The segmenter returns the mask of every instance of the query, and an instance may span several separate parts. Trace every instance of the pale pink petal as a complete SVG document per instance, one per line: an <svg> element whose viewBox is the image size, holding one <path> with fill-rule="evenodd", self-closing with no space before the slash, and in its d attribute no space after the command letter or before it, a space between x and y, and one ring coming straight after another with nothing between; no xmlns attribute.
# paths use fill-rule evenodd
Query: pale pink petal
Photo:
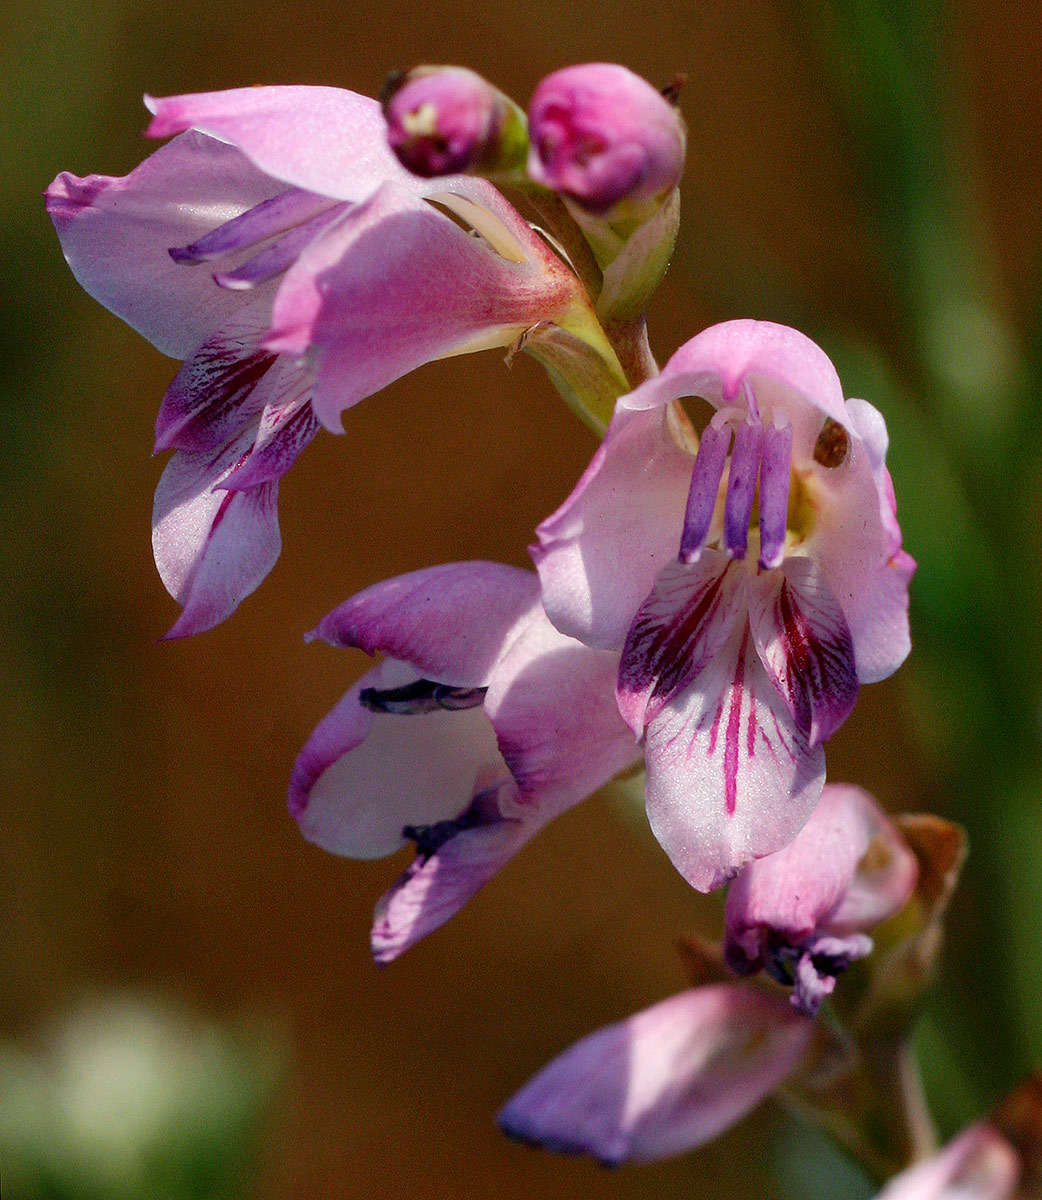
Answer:
<svg viewBox="0 0 1042 1200"><path fill-rule="evenodd" d="M905 838L869 794L851 785L828 785L825 790L833 805L845 807L848 814L860 812L869 840L869 851L858 864L855 874L838 904L823 916L824 928L836 934L870 929L900 911L914 893L919 873L918 860Z"/></svg>
<svg viewBox="0 0 1042 1200"><path fill-rule="evenodd" d="M388 146L385 123L377 101L343 89L309 86L270 86L144 99L154 116L147 133L161 138L193 128L238 148L256 167L275 179L340 200L363 200L385 180L396 179L408 188L413 178L402 168Z"/></svg>
<svg viewBox="0 0 1042 1200"><path fill-rule="evenodd" d="M892 488L884 466L873 471L874 449L854 438L847 461L834 471L817 471L813 477L816 520L813 530L801 549L814 558L821 567L829 590L842 607L853 641L857 673L861 683L877 682L893 673L909 653L908 588L916 563L900 547L900 533L894 516Z"/></svg>
<svg viewBox="0 0 1042 1200"><path fill-rule="evenodd" d="M153 548L158 571L167 589L183 606L183 612L166 637L175 638L203 631L223 621L258 586L277 560L281 546L277 515L277 481L245 492L220 491L220 484L250 452L255 431L249 428L242 436L218 451L189 452L177 451L166 468L156 489L153 513Z"/></svg>
<svg viewBox="0 0 1042 1200"><path fill-rule="evenodd" d="M455 818L470 805L478 779L507 779L509 774L498 750L490 722L480 706L454 711L443 710L406 715L373 712L359 702L362 690L396 688L419 678L415 668L388 658L357 682L316 728L295 763L290 783L289 806L305 837L333 853L356 858L382 857L405 845L404 827L428 825Z"/></svg>
<svg viewBox="0 0 1042 1200"><path fill-rule="evenodd" d="M339 432L341 411L428 361L514 341L524 329L563 310L575 294L576 278L524 224L514 219L507 235L530 255L519 262L504 256L483 238L472 236L435 208L397 184L388 183L313 242L285 276L275 300L266 348L290 354L308 352L314 357L316 377L315 413L324 425Z"/></svg>
<svg viewBox="0 0 1042 1200"><path fill-rule="evenodd" d="M654 1160L686 1152L717 1137L753 1109L792 1072L808 1045L813 1026L796 1015L782 999L737 985L716 985L686 991L583 1039L559 1056L523 1087L500 1113L499 1122L508 1135L561 1152L589 1154L608 1164Z"/></svg>
<svg viewBox="0 0 1042 1200"><path fill-rule="evenodd" d="M938 1153L896 1175L878 1196L876 1200L1011 1200L1015 1193L1020 1172L1020 1162L1012 1146L990 1125L981 1123L969 1127Z"/></svg>
<svg viewBox="0 0 1042 1200"><path fill-rule="evenodd" d="M473 827L466 827L454 832L429 857L421 853L376 905L370 944L375 961L382 964L392 961L413 944L445 923L541 829L554 813L542 811L537 804L518 804L512 783L499 788L492 813Z"/></svg>
<svg viewBox="0 0 1042 1200"><path fill-rule="evenodd" d="M690 688L676 696L648 726L645 744L647 810L652 830L679 871L699 891L709 891L729 880L747 862L779 850L795 836L817 804L824 781L824 757L821 747L810 749L757 658L746 627L737 629L730 643L706 668Z"/></svg>
<svg viewBox="0 0 1042 1200"><path fill-rule="evenodd" d="M617 685L617 699L620 712L639 738L645 727L675 695L687 687L727 643L738 620L746 618L747 572L719 551L704 551L696 563L671 562L659 573L653 589L635 617L623 649Z"/></svg>
<svg viewBox="0 0 1042 1200"><path fill-rule="evenodd" d="M640 752L633 734L619 716L613 695L619 655L608 651L592 649L557 632L539 608L532 613L493 672L484 706L495 728L500 747L524 799L533 798L545 820L592 793L639 758Z"/></svg>
<svg viewBox="0 0 1042 1200"><path fill-rule="evenodd" d="M540 575L544 605L551 621L563 632L600 648L621 650L635 614L652 589L659 573L677 557L694 457L678 448L662 412L636 413L618 409L604 441L567 501L538 528L538 544L530 550Z"/></svg>
<svg viewBox="0 0 1042 1200"><path fill-rule="evenodd" d="M208 268L180 265L171 258L169 248L186 245L237 215L285 190L285 185L261 173L237 149L199 133L187 133L159 149L126 177L59 175L46 191L47 206L73 274L84 289L168 355L184 359L217 329L224 327L243 306L257 299L257 291L245 296L217 287Z"/></svg>
<svg viewBox="0 0 1042 1200"><path fill-rule="evenodd" d="M794 427L796 445L817 434L825 416L847 426L849 422L839 378L830 360L816 344L795 329L767 322L737 319L710 327L683 345L655 378L646 382L619 403L633 410L659 407L682 396L700 396L717 408L741 401L750 389L765 424L776 409L781 410Z"/></svg>
<svg viewBox="0 0 1042 1200"><path fill-rule="evenodd" d="M757 653L795 722L812 748L827 740L846 719L856 703L858 683L852 638L842 609L829 590L820 567L810 558L789 557L780 569L759 575L750 590L749 621Z"/></svg>
<svg viewBox="0 0 1042 1200"><path fill-rule="evenodd" d="M475 561L428 568L378 583L349 599L322 620L313 635L334 645L360 648L371 654L380 653L411 663L419 675L459 687L487 686L496 662L509 645L518 626L536 601L539 586L533 573L496 563Z"/></svg>

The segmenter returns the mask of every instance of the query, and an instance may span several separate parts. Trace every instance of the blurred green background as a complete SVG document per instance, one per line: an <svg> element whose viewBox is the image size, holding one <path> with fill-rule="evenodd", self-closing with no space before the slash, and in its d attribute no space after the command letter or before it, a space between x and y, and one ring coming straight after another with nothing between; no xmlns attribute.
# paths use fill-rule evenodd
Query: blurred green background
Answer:
<svg viewBox="0 0 1042 1200"><path fill-rule="evenodd" d="M122 1029L171 1025L214 1087L188 1104L225 1132L234 1170L152 1190L150 1197L244 1193L261 1198L501 1196L862 1196L810 1134L766 1112L691 1159L613 1173L508 1145L493 1127L493 1112L540 1064L580 1035L684 985L671 940L685 928L718 929L718 903L691 894L630 810L599 797L558 821L451 923L387 970L375 970L366 951L371 905L406 861L342 862L304 843L283 807L289 764L313 725L364 666L364 657L303 644L301 634L349 594L383 577L445 560L482 556L523 565L533 526L565 497L595 446L529 361L491 354L428 366L350 413L345 438L323 435L282 484L283 557L266 583L225 626L184 644L156 642L177 614L150 561L151 422L175 366L79 291L65 267L39 195L57 171L126 173L148 152L140 96L265 83L327 83L375 94L387 70L421 61L464 62L525 102L540 76L571 61L619 60L658 83L688 73L682 104L691 132L680 246L650 318L660 360L709 321L748 315L800 324L837 359L848 395L865 395L886 413L906 545L922 564L912 592L917 649L897 678L869 689L829 750L830 777L861 782L893 810L933 809L969 827L972 857L952 917L945 973L921 1032L930 1098L946 1133L972 1117L1042 1058L1042 801L1039 586L1042 347L1038 321L1042 171L1042 25L1036 5L836 3L562 4L275 3L96 0L90 6L9 0L0 19L3 408L3 719L8 808L2 926L0 1137L22 1121L69 1009L111 993L162 997ZM131 1196L99 1178L74 1195ZM41 1174L24 1195L70 1195ZM67 1135L38 1119L50 1155Z"/></svg>

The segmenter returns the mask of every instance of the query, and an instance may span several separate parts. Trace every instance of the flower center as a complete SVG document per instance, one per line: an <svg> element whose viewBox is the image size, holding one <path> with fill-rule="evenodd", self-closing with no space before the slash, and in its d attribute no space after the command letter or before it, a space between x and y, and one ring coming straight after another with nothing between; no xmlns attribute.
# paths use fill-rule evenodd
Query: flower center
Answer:
<svg viewBox="0 0 1042 1200"><path fill-rule="evenodd" d="M792 443L792 426L779 411L765 424L753 404L747 408L727 407L716 412L701 436L692 472L679 557L683 562L696 562L709 538L724 469L731 456L724 501L722 548L735 559L744 559L748 550L750 522L755 518L759 535L759 567L768 570L782 562L789 528Z"/></svg>

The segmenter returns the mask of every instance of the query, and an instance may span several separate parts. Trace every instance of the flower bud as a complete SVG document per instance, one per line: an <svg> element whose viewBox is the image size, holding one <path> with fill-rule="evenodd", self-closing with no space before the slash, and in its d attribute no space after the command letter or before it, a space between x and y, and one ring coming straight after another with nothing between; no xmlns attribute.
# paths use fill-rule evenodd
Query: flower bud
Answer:
<svg viewBox="0 0 1042 1200"><path fill-rule="evenodd" d="M778 981L793 986L793 1007L812 1016L832 989L839 974L873 949L866 932L903 908L915 888L918 872L916 857L893 824L865 791L848 785L828 785L810 819L790 845L747 866L731 886L727 898L725 956L735 973L748 974L762 968Z"/></svg>
<svg viewBox="0 0 1042 1200"><path fill-rule="evenodd" d="M479 75L464 68L448 66L421 66L407 73L392 75L385 85L382 99L390 146L404 166L413 173L425 177L467 172L486 174L521 169L527 146L524 117L518 107Z"/></svg>
<svg viewBox="0 0 1042 1200"><path fill-rule="evenodd" d="M527 172L537 182L559 192L595 215L650 215L660 198L677 186L684 163L686 137L683 120L675 106L643 79L617 64L594 63L568 67L546 77L536 89L529 107L531 142Z"/></svg>

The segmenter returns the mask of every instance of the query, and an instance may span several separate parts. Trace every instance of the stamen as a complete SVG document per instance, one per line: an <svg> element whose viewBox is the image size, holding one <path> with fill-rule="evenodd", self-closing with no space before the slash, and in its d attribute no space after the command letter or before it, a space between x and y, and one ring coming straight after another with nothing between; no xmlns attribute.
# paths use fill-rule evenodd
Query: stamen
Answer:
<svg viewBox="0 0 1042 1200"><path fill-rule="evenodd" d="M409 684L389 689L364 688L359 694L359 703L365 708L377 713L401 715L412 715L429 713L441 710L455 711L477 707L483 703L487 687L463 688L424 679L419 679Z"/></svg>
<svg viewBox="0 0 1042 1200"><path fill-rule="evenodd" d="M762 569L779 567L784 557L791 472L791 459L793 432L790 423L780 428L775 420L764 432L763 449L760 470L760 514L760 549L759 564Z"/></svg>
<svg viewBox="0 0 1042 1200"><path fill-rule="evenodd" d="M212 230L207 234L187 246L170 248L168 252L175 262L194 263L216 260L290 229L327 208L332 203L328 198L295 187L258 204Z"/></svg>
<svg viewBox="0 0 1042 1200"><path fill-rule="evenodd" d="M732 431L722 422L718 423L718 413L704 431L700 440L691 478L679 556L680 562L691 563L697 561L708 536Z"/></svg>
<svg viewBox="0 0 1042 1200"><path fill-rule="evenodd" d="M733 558L744 559L747 547L748 529L755 493L764 435L763 426L759 422L753 423L747 420L737 427L731 457L730 473L725 503L724 526L724 548Z"/></svg>
<svg viewBox="0 0 1042 1200"><path fill-rule="evenodd" d="M248 290L280 274L293 264L302 251L326 227L338 219L349 206L341 204L317 214L279 237L234 271L217 273L213 277L218 286L232 290Z"/></svg>

